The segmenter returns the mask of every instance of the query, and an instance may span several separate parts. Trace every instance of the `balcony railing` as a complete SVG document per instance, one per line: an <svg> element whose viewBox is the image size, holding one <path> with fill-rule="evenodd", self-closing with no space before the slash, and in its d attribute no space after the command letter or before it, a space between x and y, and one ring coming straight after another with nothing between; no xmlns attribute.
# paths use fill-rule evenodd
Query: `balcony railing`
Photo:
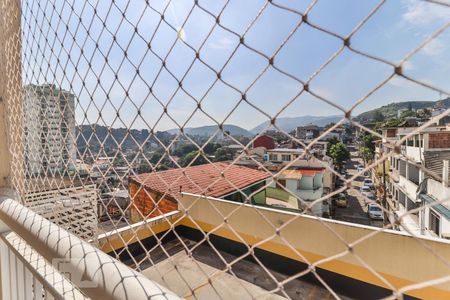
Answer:
<svg viewBox="0 0 450 300"><path fill-rule="evenodd" d="M3 299L82 299L88 297L94 299L179 299L175 294L125 265L55 224L51 222L22 205L9 193L8 197L3 190L0 197L1 241L0 259L2 272L0 289Z"/></svg>

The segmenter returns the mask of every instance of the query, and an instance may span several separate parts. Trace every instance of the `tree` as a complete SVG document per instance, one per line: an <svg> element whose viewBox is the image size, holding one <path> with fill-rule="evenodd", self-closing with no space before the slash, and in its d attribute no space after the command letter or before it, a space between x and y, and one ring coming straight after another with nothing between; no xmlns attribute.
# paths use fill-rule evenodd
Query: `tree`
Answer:
<svg viewBox="0 0 450 300"><path fill-rule="evenodd" d="M146 162L144 162L140 164L137 170L137 173L140 174L144 173L148 173L152 171L151 166Z"/></svg>
<svg viewBox="0 0 450 300"><path fill-rule="evenodd" d="M416 113L415 112L411 110L406 110L408 111L403 111L400 116L402 118L412 117L416 116Z"/></svg>
<svg viewBox="0 0 450 300"><path fill-rule="evenodd" d="M329 157L330 155L330 151L332 146L338 143L339 143L339 141L337 137L334 136L330 138L327 140L327 144L326 148L327 146L326 153Z"/></svg>
<svg viewBox="0 0 450 300"><path fill-rule="evenodd" d="M330 124L329 122L326 126L325 124L324 131L325 131L334 126L336 123L332 122Z"/></svg>
<svg viewBox="0 0 450 300"><path fill-rule="evenodd" d="M392 118L390 119L389 119L382 124L381 125L380 127L395 127L399 126L403 121L404 123L404 119L400 118Z"/></svg>
<svg viewBox="0 0 450 300"><path fill-rule="evenodd" d="M360 153L364 161L364 162L368 162L372 160L374 156L374 154L369 148L365 147L361 147L360 149Z"/></svg>
<svg viewBox="0 0 450 300"><path fill-rule="evenodd" d="M384 120L384 116L381 112L377 110L377 112L376 110L373 116L373 120L376 122L379 122Z"/></svg>
<svg viewBox="0 0 450 300"><path fill-rule="evenodd" d="M375 151L375 147L374 138L371 134L367 132L363 132L360 136L361 144L359 151L360 154L363 158L364 162L367 162L373 159Z"/></svg>
<svg viewBox="0 0 450 300"><path fill-rule="evenodd" d="M153 153L150 159L150 162L154 165L158 163L162 157L163 155L164 154L160 152L157 152Z"/></svg>
<svg viewBox="0 0 450 300"><path fill-rule="evenodd" d="M350 158L350 154L346 146L342 142L338 142L338 143L331 145L329 153L331 158L333 158L334 163L339 169L343 166L343 162L348 159Z"/></svg>
<svg viewBox="0 0 450 300"><path fill-rule="evenodd" d="M211 142L207 144L206 144L203 149L206 154L210 154L211 155L215 153L215 151L221 147L221 144L212 142Z"/></svg>
<svg viewBox="0 0 450 300"><path fill-rule="evenodd" d="M174 164L172 160L166 155L165 156L163 150L156 150L152 155L150 159L150 163L157 169L155 170L166 170L174 166Z"/></svg>
<svg viewBox="0 0 450 300"><path fill-rule="evenodd" d="M270 132L266 132L266 134L270 136L279 144L280 144L289 140L290 140L290 137L282 132L277 131L273 132L272 131Z"/></svg>
<svg viewBox="0 0 450 300"><path fill-rule="evenodd" d="M207 161L203 155L199 155L197 158L198 152L199 151L193 151L180 158L181 159L177 162L181 165L179 166L185 167L191 164L191 166L199 165L208 163L207 162ZM191 163L192 161L192 165Z"/></svg>
<svg viewBox="0 0 450 300"><path fill-rule="evenodd" d="M214 154L214 161L225 161L232 160L234 157L234 151L230 149L226 148L220 148L216 150Z"/></svg>
<svg viewBox="0 0 450 300"><path fill-rule="evenodd" d="M173 151L173 155L180 157L182 157L189 153L198 149L194 144L184 144Z"/></svg>
<svg viewBox="0 0 450 300"><path fill-rule="evenodd" d="M114 159L113 164L114 166L118 167L122 167L127 166L127 163L123 157L119 156L118 156Z"/></svg>
<svg viewBox="0 0 450 300"><path fill-rule="evenodd" d="M432 113L430 109L429 108L426 108L419 110L416 112L416 116L420 118L430 118L432 115Z"/></svg>
<svg viewBox="0 0 450 300"><path fill-rule="evenodd" d="M364 131L364 132L361 133L360 138L362 143L362 147L365 147L369 149L373 152L375 151L375 147L374 140L372 134L369 133Z"/></svg>

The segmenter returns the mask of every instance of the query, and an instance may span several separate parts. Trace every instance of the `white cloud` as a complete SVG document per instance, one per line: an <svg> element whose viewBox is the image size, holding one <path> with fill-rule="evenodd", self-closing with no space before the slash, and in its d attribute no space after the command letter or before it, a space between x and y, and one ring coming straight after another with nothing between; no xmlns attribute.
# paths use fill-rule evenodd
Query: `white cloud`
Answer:
<svg viewBox="0 0 450 300"><path fill-rule="evenodd" d="M398 76L395 76L389 80L388 84L395 87L407 89L417 88L417 84L408 80Z"/></svg>
<svg viewBox="0 0 450 300"><path fill-rule="evenodd" d="M450 9L439 5L422 1L414 0L404 0L404 5L406 10L402 17L403 20L413 25L417 26L421 26L433 23L437 20L448 21L450 18Z"/></svg>
<svg viewBox="0 0 450 300"><path fill-rule="evenodd" d="M222 37L218 40L213 42L208 43L209 46L214 49L226 49L235 44L237 43L232 39L227 37Z"/></svg>
<svg viewBox="0 0 450 300"><path fill-rule="evenodd" d="M410 61L409 62L408 60L404 62L402 66L403 69L407 71L414 70L415 68L414 64Z"/></svg>
<svg viewBox="0 0 450 300"><path fill-rule="evenodd" d="M444 52L445 48L446 48L444 44L441 40L437 39L433 39L435 40L430 41L427 45L422 48L421 52L426 55L431 56L436 56Z"/></svg>

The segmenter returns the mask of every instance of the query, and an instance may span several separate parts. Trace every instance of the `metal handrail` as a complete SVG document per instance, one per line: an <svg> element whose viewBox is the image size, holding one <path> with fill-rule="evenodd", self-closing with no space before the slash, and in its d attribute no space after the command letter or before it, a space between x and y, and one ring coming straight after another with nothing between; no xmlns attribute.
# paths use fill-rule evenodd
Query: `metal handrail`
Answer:
<svg viewBox="0 0 450 300"><path fill-rule="evenodd" d="M59 271L65 273L69 269L72 278L81 278L90 284L77 286L84 294L93 299L180 299L175 294L125 265L55 224L42 217L8 196L0 196L0 231L5 232L9 230L13 231L28 243L31 247L52 264ZM54 262L64 261L64 269L60 269L62 265Z"/></svg>
<svg viewBox="0 0 450 300"><path fill-rule="evenodd" d="M53 298L59 300L63 300L64 298L62 294L58 292L58 290L48 282L44 276L33 267L29 261L22 256L19 252L3 234L0 234L0 240L3 244L9 250L14 256L16 258L22 263L24 267L27 271L31 272L32 276L38 280L42 287L45 292L50 294ZM8 287L2 286L2 291L4 294L2 294L3 299L9 299L10 295L9 296L10 291L7 292L5 296L5 290ZM8 268L1 271L11 271L10 267L6 264L4 266ZM5 260L9 262L10 258L8 256ZM2 264L5 262L2 258ZM3 279L1 283L4 283Z"/></svg>

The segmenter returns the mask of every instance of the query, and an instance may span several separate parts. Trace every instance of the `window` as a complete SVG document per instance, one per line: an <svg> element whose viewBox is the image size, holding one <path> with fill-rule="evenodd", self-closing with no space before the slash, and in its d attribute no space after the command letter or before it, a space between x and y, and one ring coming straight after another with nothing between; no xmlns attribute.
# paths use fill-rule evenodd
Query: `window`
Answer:
<svg viewBox="0 0 450 300"><path fill-rule="evenodd" d="M281 160L284 161L290 161L291 159L291 155L287 154L282 154L281 156Z"/></svg>
<svg viewBox="0 0 450 300"><path fill-rule="evenodd" d="M275 154L269 154L269 160L272 161L277 161L278 160L278 156Z"/></svg>
<svg viewBox="0 0 450 300"><path fill-rule="evenodd" d="M398 200L400 204L404 207L406 207L405 198L406 198L405 194L401 191L399 191L398 194Z"/></svg>
<svg viewBox="0 0 450 300"><path fill-rule="evenodd" d="M430 210L429 219L429 230L433 231L437 236L440 236L440 219L439 215L434 212L435 211Z"/></svg>
<svg viewBox="0 0 450 300"><path fill-rule="evenodd" d="M408 197L407 198L407 211L410 211L414 209L418 208L418 204L416 203ZM414 212L413 214L418 214L418 212Z"/></svg>
<svg viewBox="0 0 450 300"><path fill-rule="evenodd" d="M286 187L286 180L284 179L279 179L277 182L277 188L280 187Z"/></svg>

